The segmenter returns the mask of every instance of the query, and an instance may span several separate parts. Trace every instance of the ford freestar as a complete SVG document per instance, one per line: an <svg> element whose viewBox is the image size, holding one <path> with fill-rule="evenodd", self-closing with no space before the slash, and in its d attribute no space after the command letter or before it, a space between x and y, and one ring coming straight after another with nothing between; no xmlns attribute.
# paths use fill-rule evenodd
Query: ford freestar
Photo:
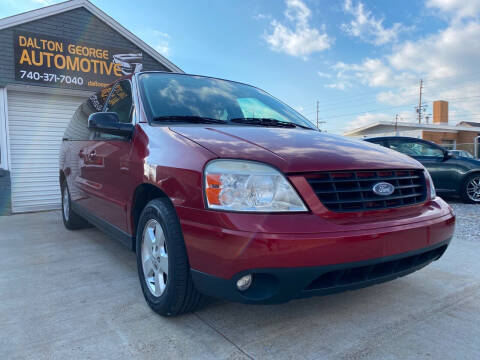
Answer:
<svg viewBox="0 0 480 360"><path fill-rule="evenodd" d="M202 76L145 71L125 78L93 95L79 106L65 132L61 153L59 178L62 192L63 222L68 229L76 229L93 224L136 250L139 278L146 301L155 312L170 316L194 310L201 305L206 295L247 303L279 303L295 298L332 293L362 287L394 279L419 269L442 256L453 234L455 219L452 209L436 195L430 176L419 162L407 156L369 143L321 133L297 112L260 89L240 83Z"/></svg>

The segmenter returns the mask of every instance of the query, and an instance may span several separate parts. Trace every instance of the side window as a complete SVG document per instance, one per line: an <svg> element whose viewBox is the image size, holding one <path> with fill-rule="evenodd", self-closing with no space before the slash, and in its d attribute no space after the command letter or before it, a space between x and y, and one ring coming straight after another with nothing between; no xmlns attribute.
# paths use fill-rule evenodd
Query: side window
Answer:
<svg viewBox="0 0 480 360"><path fill-rule="evenodd" d="M98 92L91 96L88 100L90 104L95 110L95 112L101 112L103 109L110 93L112 89L112 86L108 86L104 88L103 88Z"/></svg>
<svg viewBox="0 0 480 360"><path fill-rule="evenodd" d="M118 115L120 123L130 123L131 121L132 101L131 86L129 81L122 81L117 83L114 88L109 97L107 105L105 109L106 112L116 112Z"/></svg>
<svg viewBox="0 0 480 360"><path fill-rule="evenodd" d="M379 140L375 139L373 140L366 140L369 142L373 144L379 145L381 146L388 147L385 143L385 141L383 140Z"/></svg>
<svg viewBox="0 0 480 360"><path fill-rule="evenodd" d="M390 140L389 143L391 149L395 150L410 156L415 157L436 157L443 158L444 154L441 148L431 144L419 141L418 142L414 141Z"/></svg>
<svg viewBox="0 0 480 360"><path fill-rule="evenodd" d="M111 89L111 87L107 87L92 95L83 102L82 102L73 115L64 133L64 138L71 140L88 140L90 137L90 133L88 127L88 118L92 113L102 111L106 100Z"/></svg>

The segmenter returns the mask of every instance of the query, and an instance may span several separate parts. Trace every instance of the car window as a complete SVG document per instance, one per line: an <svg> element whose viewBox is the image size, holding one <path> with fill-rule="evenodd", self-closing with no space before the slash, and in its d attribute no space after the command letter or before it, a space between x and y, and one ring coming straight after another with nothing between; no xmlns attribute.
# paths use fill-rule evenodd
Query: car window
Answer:
<svg viewBox="0 0 480 360"><path fill-rule="evenodd" d="M237 98L237 102L239 105L245 118L249 118L249 117L253 118L257 117L258 118L271 118L283 121L288 121L288 119L280 114L276 111L258 99L254 98Z"/></svg>
<svg viewBox="0 0 480 360"><path fill-rule="evenodd" d="M132 103L131 85L129 81L125 80L126 81L121 81L116 84L110 94L107 102L103 110L103 111L108 112L116 112L119 118L119 122L124 123L130 123L131 121L132 108L133 102ZM121 136L103 133L101 132L94 132L92 135L92 139L99 140L124 140L125 138Z"/></svg>
<svg viewBox="0 0 480 360"><path fill-rule="evenodd" d="M383 146L386 146L384 140L374 139L366 139L366 141L371 143Z"/></svg>
<svg viewBox="0 0 480 360"><path fill-rule="evenodd" d="M82 102L73 115L64 133L64 138L70 140L87 140L91 137L88 127L88 117L93 113L102 111L109 94L112 88L113 87L109 86L92 95L83 102Z"/></svg>
<svg viewBox="0 0 480 360"><path fill-rule="evenodd" d="M108 100L105 110L107 112L116 112L119 118L119 122L124 123L130 123L131 119L132 101L131 86L129 81L122 81L117 83L113 89Z"/></svg>
<svg viewBox="0 0 480 360"><path fill-rule="evenodd" d="M146 73L139 76L141 93L147 115L153 120L164 117L186 117L191 116L208 118L227 121L245 118L266 118L290 122L314 129L309 121L294 110L260 89L244 84L212 78L189 75L158 73ZM231 123L231 125L238 125L238 123Z"/></svg>
<svg viewBox="0 0 480 360"><path fill-rule="evenodd" d="M473 155L471 154L467 151L460 150L462 151L456 151L455 154L457 154L459 156L469 158L473 158Z"/></svg>
<svg viewBox="0 0 480 360"><path fill-rule="evenodd" d="M391 149L413 157L439 157L439 158L444 156L444 152L439 148L435 145L420 141L405 140L399 139L390 139L389 142L389 146Z"/></svg>

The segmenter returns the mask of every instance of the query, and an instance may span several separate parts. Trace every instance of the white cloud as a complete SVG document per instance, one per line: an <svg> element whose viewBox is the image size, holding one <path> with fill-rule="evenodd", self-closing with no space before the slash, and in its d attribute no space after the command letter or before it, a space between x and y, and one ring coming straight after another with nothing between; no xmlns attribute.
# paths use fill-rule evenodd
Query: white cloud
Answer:
<svg viewBox="0 0 480 360"><path fill-rule="evenodd" d="M428 0L425 5L429 8L436 9L448 16L450 16L457 20L470 17L478 17L480 10L480 0Z"/></svg>
<svg viewBox="0 0 480 360"><path fill-rule="evenodd" d="M480 121L480 70L478 66L480 59L480 21L471 19L460 21L453 16L448 24L444 29L413 41L406 41L393 47L392 51L381 57L364 59L361 63L347 64L339 62L331 68L337 72L335 83L340 85L336 88L341 88L343 83L358 84L380 90L377 96L378 102L394 107L403 105L410 113L404 117L412 121L415 116L414 108L418 103L419 80L424 78L424 100L427 104L427 113L432 113L432 106L431 101L441 99L449 101L450 107L450 122L454 124L463 120ZM357 125L359 120L366 121L362 118L356 120ZM392 109L392 114L399 109Z"/></svg>
<svg viewBox="0 0 480 360"><path fill-rule="evenodd" d="M332 76L332 74L324 72L318 71L317 74L320 77L327 78L331 78Z"/></svg>
<svg viewBox="0 0 480 360"><path fill-rule="evenodd" d="M42 6L46 6L51 5L55 2L52 0L32 0L32 2L38 4Z"/></svg>
<svg viewBox="0 0 480 360"><path fill-rule="evenodd" d="M335 81L337 82L326 84L325 87L328 88L340 90L345 90L352 87L352 84L348 81Z"/></svg>
<svg viewBox="0 0 480 360"><path fill-rule="evenodd" d="M271 16L266 14L260 13L259 13L255 15L254 14L253 19L258 20L258 21L267 19L271 18Z"/></svg>
<svg viewBox="0 0 480 360"><path fill-rule="evenodd" d="M354 120L350 121L344 129L345 131L349 131L372 124L378 122L389 122L393 123L398 114L398 123L407 122L411 122L414 120L410 114L406 112L392 113L387 113L383 112L377 113L367 112L357 116Z"/></svg>
<svg viewBox="0 0 480 360"><path fill-rule="evenodd" d="M169 34L157 30L153 30L154 39L153 42L155 50L159 52L161 54L167 57L170 53L170 47L169 42L170 38Z"/></svg>
<svg viewBox="0 0 480 360"><path fill-rule="evenodd" d="M343 62L338 62L331 67L336 73L336 81L326 87L340 89L342 90L353 86L354 83L360 83L363 85L371 87L383 87L385 88L394 86L408 82L410 84L417 79L406 72L398 72L391 68L391 66L382 59L376 58L365 58L362 63L354 64L347 64Z"/></svg>
<svg viewBox="0 0 480 360"><path fill-rule="evenodd" d="M300 0L286 0L287 8L285 12L285 16L290 20L294 22L297 22L303 26L308 26L308 21L311 16L311 12L309 8Z"/></svg>
<svg viewBox="0 0 480 360"><path fill-rule="evenodd" d="M346 130L351 130L371 124L376 122L383 121L393 121L392 115L391 115L384 113L366 113L359 115L356 119L352 121L347 125Z"/></svg>
<svg viewBox="0 0 480 360"><path fill-rule="evenodd" d="M311 54L315 52L319 52L330 48L332 40L326 33L324 28L319 29L312 27L310 23L311 13L310 9L300 0L286 0L286 4L287 8L284 14L286 18L291 24L285 24L275 19L271 21L271 32L265 35L265 39L272 50L279 52L283 52L287 54L305 59Z"/></svg>
<svg viewBox="0 0 480 360"><path fill-rule="evenodd" d="M400 70L406 70L421 74L428 74L430 78L439 79L446 77L458 76L471 71L477 67L480 59L480 42L478 41L480 34L480 22L470 21L472 22L451 25L438 33L413 42L409 41L397 47L389 57L389 61L394 68Z"/></svg>
<svg viewBox="0 0 480 360"><path fill-rule="evenodd" d="M366 42L371 43L378 46L397 41L400 32L407 30L407 28L400 23L394 23L392 27L388 28L384 27L383 23L384 19L375 18L371 12L365 8L365 6L360 0L355 6L351 0L345 0L344 5L344 11L348 14L352 15L353 19L348 24L344 22L341 26L341 29L351 36L360 38Z"/></svg>

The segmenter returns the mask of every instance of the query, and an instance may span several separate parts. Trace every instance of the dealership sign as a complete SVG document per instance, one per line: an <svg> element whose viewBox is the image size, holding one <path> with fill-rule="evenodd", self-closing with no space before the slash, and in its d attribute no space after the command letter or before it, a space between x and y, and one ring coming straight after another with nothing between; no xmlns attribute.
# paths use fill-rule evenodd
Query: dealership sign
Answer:
<svg viewBox="0 0 480 360"><path fill-rule="evenodd" d="M83 42L79 43L74 41L44 35L21 32L14 32L15 80L52 86L94 90L103 87L121 77L142 70L142 53L135 52L90 44Z"/></svg>

